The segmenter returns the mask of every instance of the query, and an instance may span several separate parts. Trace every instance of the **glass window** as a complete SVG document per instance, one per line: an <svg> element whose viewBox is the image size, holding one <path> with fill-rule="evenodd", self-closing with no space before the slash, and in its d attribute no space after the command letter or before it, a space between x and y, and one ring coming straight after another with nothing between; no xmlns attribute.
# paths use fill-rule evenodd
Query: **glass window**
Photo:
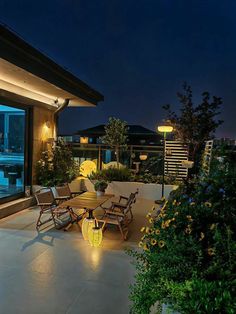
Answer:
<svg viewBox="0 0 236 314"><path fill-rule="evenodd" d="M24 167L25 135L25 110L20 109L3 105L0 105L0 198L12 196L19 193L24 192Z"/></svg>

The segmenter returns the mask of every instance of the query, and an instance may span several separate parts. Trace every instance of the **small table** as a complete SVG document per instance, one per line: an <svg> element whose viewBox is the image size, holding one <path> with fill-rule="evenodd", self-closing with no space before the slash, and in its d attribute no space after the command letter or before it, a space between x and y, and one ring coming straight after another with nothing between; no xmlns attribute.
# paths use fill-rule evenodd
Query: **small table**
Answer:
<svg viewBox="0 0 236 314"><path fill-rule="evenodd" d="M101 196L97 196L96 192L86 192L78 196L68 200L62 203L57 207L60 208L67 208L70 212L75 221L72 222L77 222L81 220L83 218L84 214L88 212L89 216L89 218L93 218L93 211L97 208L103 204L108 200L114 196L113 194L105 194ZM78 215L74 210L76 210L77 209L84 209L84 211L82 214Z"/></svg>

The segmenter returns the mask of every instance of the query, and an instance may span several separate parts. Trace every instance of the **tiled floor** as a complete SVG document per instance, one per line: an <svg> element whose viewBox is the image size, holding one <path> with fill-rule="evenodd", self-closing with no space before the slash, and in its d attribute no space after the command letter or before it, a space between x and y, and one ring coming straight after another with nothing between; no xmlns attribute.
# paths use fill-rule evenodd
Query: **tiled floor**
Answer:
<svg viewBox="0 0 236 314"><path fill-rule="evenodd" d="M46 314L75 313L82 314L93 313L98 314L102 313L123 314L129 314L128 286L133 282L134 268L124 250L124 246L135 246L140 236L138 231L143 223L145 215L153 203L139 199L134 210L135 219L132 223L129 241L124 243L121 241L119 232L115 230L105 232L102 248L92 248L83 240L79 229L75 226L67 232L50 229L44 230L39 233L35 232L35 225L38 209L32 209L24 211L0 221L0 314L6 313L11 314Z"/></svg>

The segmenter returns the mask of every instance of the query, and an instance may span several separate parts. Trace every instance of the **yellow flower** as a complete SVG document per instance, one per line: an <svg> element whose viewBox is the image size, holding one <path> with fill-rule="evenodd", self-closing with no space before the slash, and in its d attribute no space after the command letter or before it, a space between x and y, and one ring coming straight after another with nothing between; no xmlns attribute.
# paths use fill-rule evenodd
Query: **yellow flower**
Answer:
<svg viewBox="0 0 236 314"><path fill-rule="evenodd" d="M158 235L160 234L160 230L158 229L157 228L155 232L157 236Z"/></svg>
<svg viewBox="0 0 236 314"><path fill-rule="evenodd" d="M167 228L166 227L165 222L163 220L161 227L163 229Z"/></svg>
<svg viewBox="0 0 236 314"><path fill-rule="evenodd" d="M144 234L141 238L141 242L142 241L145 239L145 235Z"/></svg>
<svg viewBox="0 0 236 314"><path fill-rule="evenodd" d="M160 240L158 244L160 248L164 247L165 243L162 239L161 242Z"/></svg>
<svg viewBox="0 0 236 314"><path fill-rule="evenodd" d="M191 223L193 220L191 215L187 215L186 217Z"/></svg>
<svg viewBox="0 0 236 314"><path fill-rule="evenodd" d="M176 217L179 213L180 212L175 212L174 214Z"/></svg>
<svg viewBox="0 0 236 314"><path fill-rule="evenodd" d="M147 220L148 219L151 217L151 213L149 212L146 216Z"/></svg>
<svg viewBox="0 0 236 314"><path fill-rule="evenodd" d="M138 245L139 247L143 247L143 242L141 240Z"/></svg>
<svg viewBox="0 0 236 314"><path fill-rule="evenodd" d="M172 205L176 205L177 201L175 199L172 203Z"/></svg>
<svg viewBox="0 0 236 314"><path fill-rule="evenodd" d="M153 206L151 210L154 211L155 210L155 206Z"/></svg>
<svg viewBox="0 0 236 314"><path fill-rule="evenodd" d="M142 232L144 232L146 229L147 228L143 226L140 230Z"/></svg>
<svg viewBox="0 0 236 314"><path fill-rule="evenodd" d="M175 221L176 219L174 216L171 220L171 221Z"/></svg>
<svg viewBox="0 0 236 314"><path fill-rule="evenodd" d="M216 225L215 224L211 224L210 229L211 230L213 230L214 229Z"/></svg>
<svg viewBox="0 0 236 314"><path fill-rule="evenodd" d="M153 246L157 244L157 243L156 239L151 239L151 245L153 245Z"/></svg>
<svg viewBox="0 0 236 314"><path fill-rule="evenodd" d="M204 233L202 232L201 231L199 241L202 241L205 237Z"/></svg>
<svg viewBox="0 0 236 314"><path fill-rule="evenodd" d="M215 249L212 248L208 248L207 253L208 251L208 255L213 256L211 255L215 255Z"/></svg>
<svg viewBox="0 0 236 314"><path fill-rule="evenodd" d="M146 232L147 234L151 234L152 232L152 230L148 227L146 227Z"/></svg>
<svg viewBox="0 0 236 314"><path fill-rule="evenodd" d="M146 243L145 245L144 243L143 248L146 252L147 251L149 250Z"/></svg>
<svg viewBox="0 0 236 314"><path fill-rule="evenodd" d="M191 234L192 230L190 226L188 225L189 226L185 229L185 233L190 234Z"/></svg>
<svg viewBox="0 0 236 314"><path fill-rule="evenodd" d="M166 201L166 199L164 195L161 199L161 201Z"/></svg>
<svg viewBox="0 0 236 314"><path fill-rule="evenodd" d="M149 221L149 223L153 223L154 219L153 221L153 218L150 218Z"/></svg>
<svg viewBox="0 0 236 314"><path fill-rule="evenodd" d="M191 202L190 205L190 206L194 206L196 203L195 202Z"/></svg>
<svg viewBox="0 0 236 314"><path fill-rule="evenodd" d="M212 207L212 204L209 202L205 202L205 206L208 207Z"/></svg>

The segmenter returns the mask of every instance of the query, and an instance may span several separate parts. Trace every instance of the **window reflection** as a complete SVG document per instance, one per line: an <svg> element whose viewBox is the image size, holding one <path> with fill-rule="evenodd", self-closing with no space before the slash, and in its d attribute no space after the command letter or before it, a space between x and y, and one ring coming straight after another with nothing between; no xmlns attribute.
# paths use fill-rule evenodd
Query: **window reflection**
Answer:
<svg viewBox="0 0 236 314"><path fill-rule="evenodd" d="M21 109L16 108L2 105L0 105L0 198L7 197L24 191L24 149L25 145L24 141L25 135L25 111Z"/></svg>

